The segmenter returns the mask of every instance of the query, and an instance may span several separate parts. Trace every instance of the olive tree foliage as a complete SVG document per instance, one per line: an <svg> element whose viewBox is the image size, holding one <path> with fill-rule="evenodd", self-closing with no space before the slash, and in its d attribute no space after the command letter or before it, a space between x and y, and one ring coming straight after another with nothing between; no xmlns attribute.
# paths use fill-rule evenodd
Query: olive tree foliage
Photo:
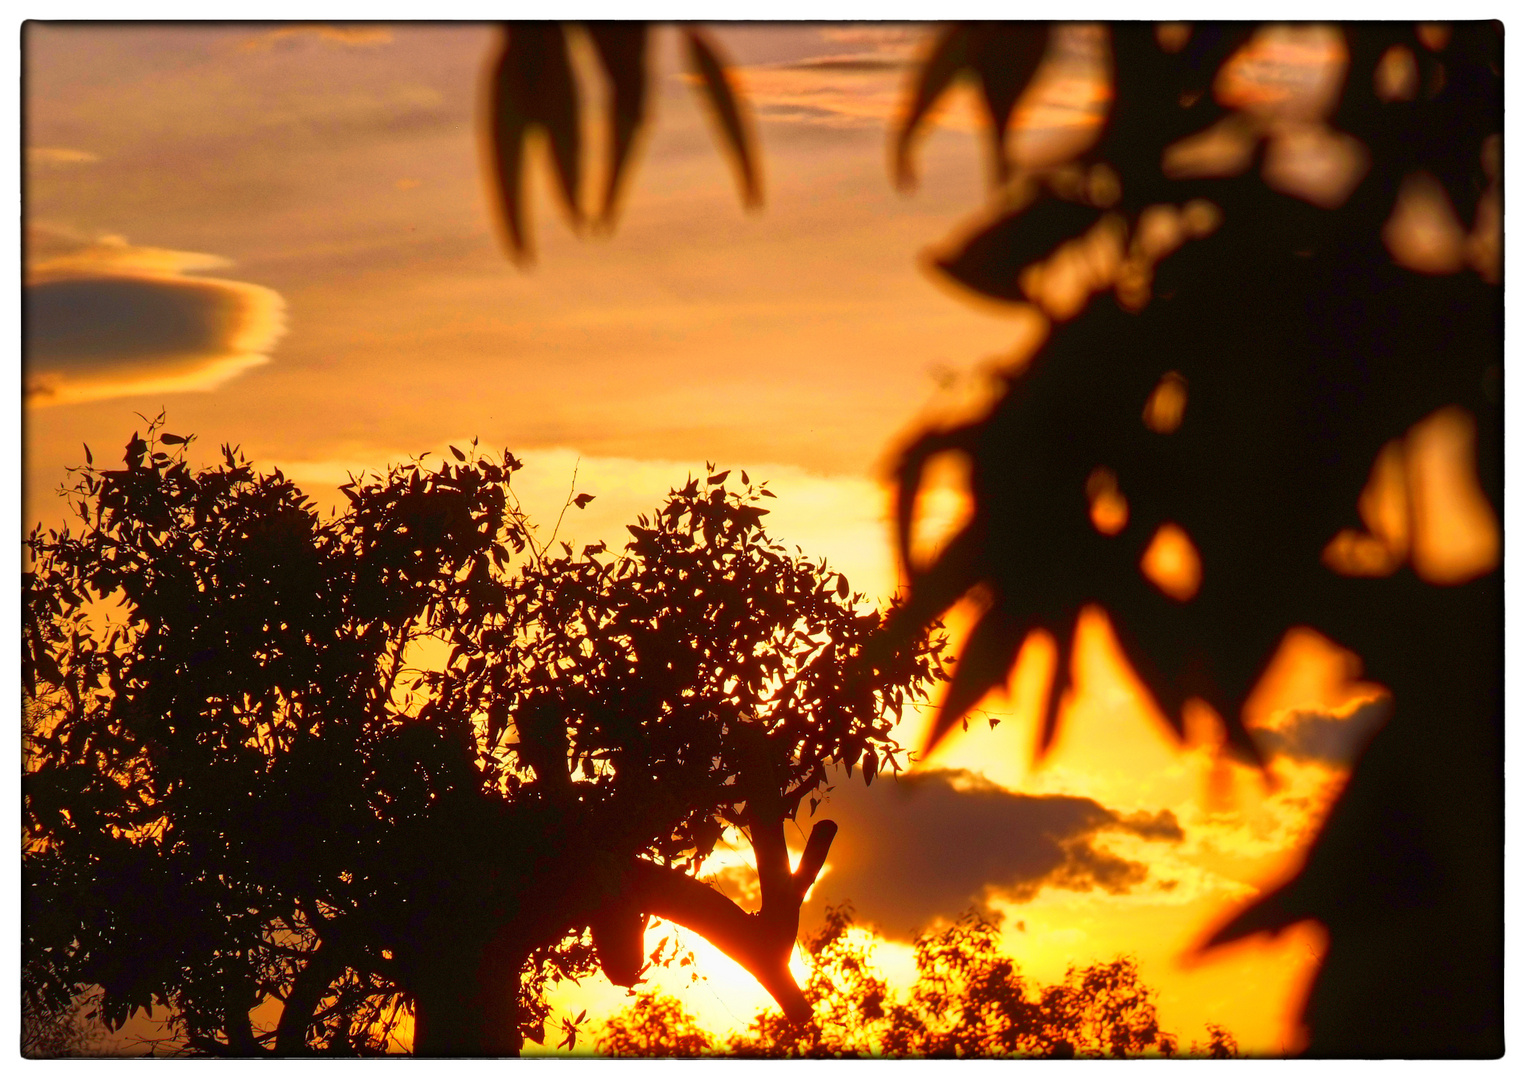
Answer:
<svg viewBox="0 0 1525 1080"><path fill-rule="evenodd" d="M828 909L822 927L806 941L803 953L810 971L803 990L813 1010L808 1020L793 1020L771 1009L758 1013L746 1031L722 1043L705 1033L675 998L648 991L606 1022L599 1035L600 1052L621 1057L680 1057L710 1055L781 1058L929 1057L933 1058L1174 1056L1180 1050L1178 1038L1160 1028L1153 990L1142 981L1135 961L1127 957L1070 968L1061 981L1046 986L1029 979L1003 950L1000 928L976 911L968 911L948 926L922 934L914 944L917 980L903 992L892 989L873 963L870 943L846 905ZM1237 1057L1237 1044L1223 1028L1209 1023L1207 1044L1192 1043L1189 1056Z"/></svg>
<svg viewBox="0 0 1525 1080"><path fill-rule="evenodd" d="M880 621L836 572L770 540L761 525L771 491L723 472L690 481L635 527L625 552L542 544L519 508L511 483L519 461L457 450L436 468L419 459L345 484L346 510L326 517L280 472L260 472L231 446L214 467L193 467L184 441L155 423L129 442L121 468L80 467L64 490L76 519L64 529L30 536L23 633L24 693L41 718L29 736L24 772L24 954L29 994L49 1009L99 985L101 1017L114 1029L136 1011L164 1007L189 1051L233 1055L384 1052L402 1013L412 1011L419 1054L517 1053L524 1037L545 1040L548 985L599 970L625 986L640 976L646 920L658 914L696 930L748 967L793 1016L806 1008L787 966L802 897L820 869L836 826L817 821L800 865L792 872L783 830L832 765L859 766L865 781L899 764L890 726L939 672L935 646L866 653ZM748 913L693 876L726 832L747 837L757 856L762 908Z"/></svg>

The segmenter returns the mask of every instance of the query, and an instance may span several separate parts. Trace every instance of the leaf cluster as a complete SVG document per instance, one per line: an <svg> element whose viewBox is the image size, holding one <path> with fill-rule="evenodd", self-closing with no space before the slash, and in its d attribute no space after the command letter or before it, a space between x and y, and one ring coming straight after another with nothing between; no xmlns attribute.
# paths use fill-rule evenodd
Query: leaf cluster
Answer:
<svg viewBox="0 0 1525 1080"><path fill-rule="evenodd" d="M581 104L585 92L576 75L572 55L579 35L589 42L608 85L608 167L595 223L611 229L634 153L648 122L648 57L651 26L643 22L598 22L588 23L516 22L506 25L504 45L492 69L489 125L494 175L510 256L521 262L530 258L531 244L524 209L524 159L531 134L541 133L548 141L559 193L575 227L581 227L585 219L582 191L584 175ZM686 25L681 31L692 75L714 115L723 146L736 169L746 206L761 204L761 181L749 116L732 86L724 59L714 42L698 28Z"/></svg>

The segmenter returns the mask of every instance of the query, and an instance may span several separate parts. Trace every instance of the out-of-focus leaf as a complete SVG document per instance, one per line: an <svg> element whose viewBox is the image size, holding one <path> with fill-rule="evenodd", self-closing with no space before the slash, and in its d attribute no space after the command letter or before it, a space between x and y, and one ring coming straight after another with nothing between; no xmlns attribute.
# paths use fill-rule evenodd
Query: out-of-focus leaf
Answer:
<svg viewBox="0 0 1525 1080"><path fill-rule="evenodd" d="M525 137L533 126L546 131L563 197L574 223L580 223L580 139L578 94L568 58L563 28L555 23L513 23L508 29L508 42L494 73L491 118L499 192L513 256L520 261L530 255L530 246L523 219L523 157Z"/></svg>
<svg viewBox="0 0 1525 1080"><path fill-rule="evenodd" d="M646 53L650 27L644 22L597 22L589 25L588 32L610 81L611 141L609 170L600 215L601 224L613 226L630 155L645 120L646 83Z"/></svg>
<svg viewBox="0 0 1525 1080"><path fill-rule="evenodd" d="M981 579L983 572L979 535L973 528L965 527L947 546L928 570L913 577L911 593L905 605L893 611L885 626L885 637L892 642L909 640L938 614L948 609Z"/></svg>
<svg viewBox="0 0 1525 1080"><path fill-rule="evenodd" d="M1039 729L1035 755L1036 762L1042 762L1050 751L1057 733L1059 710L1064 696L1070 687L1071 647L1070 634L1056 634L1056 655L1054 672Z"/></svg>
<svg viewBox="0 0 1525 1080"><path fill-rule="evenodd" d="M752 146L753 142L749 126L742 114L738 99L731 88L724 64L712 43L698 31L690 29L685 31L691 64L715 113L725 139L725 146L736 166L741 183L744 204L750 207L760 206L762 201L760 178Z"/></svg>
<svg viewBox="0 0 1525 1080"><path fill-rule="evenodd" d="M1059 244L1079 236L1096 223L1103 212L1099 209L1052 198L1042 198L1038 202L1004 215L992 223L949 245L947 253L932 255L932 265L964 287L991 298L1015 302L1025 302L1019 281L1022 270L1050 254Z"/></svg>
<svg viewBox="0 0 1525 1080"><path fill-rule="evenodd" d="M950 687L931 730L924 741L922 755L928 755L960 719L992 689L1004 684L1025 636L1026 626L1011 616L1002 605L996 604L984 613L969 635L959 659Z"/></svg>
<svg viewBox="0 0 1525 1080"><path fill-rule="evenodd" d="M971 34L969 46L969 63L979 77L990 124L986 134L990 141L996 181L1000 183L1007 179L1010 165L1005 148L1005 136L1014 107L1031 80L1043 58L1048 45L1049 29L1045 23L981 23Z"/></svg>
<svg viewBox="0 0 1525 1080"><path fill-rule="evenodd" d="M906 190L913 188L916 182L911 157L911 150L918 126L958 73L967 63L970 44L970 27L962 23L948 27L937 40L922 65L910 105L895 134L895 167L897 185Z"/></svg>

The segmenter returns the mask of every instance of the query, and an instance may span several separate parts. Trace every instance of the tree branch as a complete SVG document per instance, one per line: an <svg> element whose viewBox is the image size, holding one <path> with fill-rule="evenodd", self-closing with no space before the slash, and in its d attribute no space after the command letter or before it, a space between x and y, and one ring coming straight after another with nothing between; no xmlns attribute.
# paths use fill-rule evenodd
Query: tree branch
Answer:
<svg viewBox="0 0 1525 1080"><path fill-rule="evenodd" d="M823 820L814 827L798 872L789 875L786 846L783 850L784 879L780 884L774 868L764 880L763 910L749 914L719 892L680 871L638 860L629 872L625 894L631 905L695 931L739 963L763 985L791 1021L808 1020L812 1011L787 965L798 933L799 905L821 869L838 826ZM782 822L777 833L782 847ZM774 881L770 896L767 883Z"/></svg>
<svg viewBox="0 0 1525 1080"><path fill-rule="evenodd" d="M274 1051L279 1056L294 1056L306 1052L306 1035L318 1006L332 981L342 972L344 966L334 946L326 941L312 953L307 963L294 979L277 1026Z"/></svg>

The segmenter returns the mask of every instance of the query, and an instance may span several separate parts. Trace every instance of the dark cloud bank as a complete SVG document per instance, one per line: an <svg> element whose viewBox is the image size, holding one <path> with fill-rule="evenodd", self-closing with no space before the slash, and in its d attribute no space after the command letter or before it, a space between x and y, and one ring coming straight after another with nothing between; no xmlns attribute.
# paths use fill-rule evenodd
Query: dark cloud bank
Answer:
<svg viewBox="0 0 1525 1080"><path fill-rule="evenodd" d="M1104 833L1127 833L1147 840L1172 843L1182 840L1182 830L1171 811L1125 815L1084 797L1014 794L968 771L936 770L897 778L886 775L866 789L859 778L838 777L829 800L816 812L841 826L829 860L831 871L818 883L801 923L815 923L825 905L851 901L861 920L878 926L890 938L909 938L939 916L950 917L993 896L1026 900L1044 886L1124 894L1145 882L1148 866L1119 857L1096 845Z"/></svg>
<svg viewBox="0 0 1525 1080"><path fill-rule="evenodd" d="M1317 711L1297 711L1283 724L1275 728L1260 728L1255 731L1256 741L1268 756L1281 756L1302 762L1314 762L1333 767L1347 767L1353 764L1377 730L1386 722L1393 706L1390 698L1381 698L1362 705L1347 716L1337 716Z"/></svg>

